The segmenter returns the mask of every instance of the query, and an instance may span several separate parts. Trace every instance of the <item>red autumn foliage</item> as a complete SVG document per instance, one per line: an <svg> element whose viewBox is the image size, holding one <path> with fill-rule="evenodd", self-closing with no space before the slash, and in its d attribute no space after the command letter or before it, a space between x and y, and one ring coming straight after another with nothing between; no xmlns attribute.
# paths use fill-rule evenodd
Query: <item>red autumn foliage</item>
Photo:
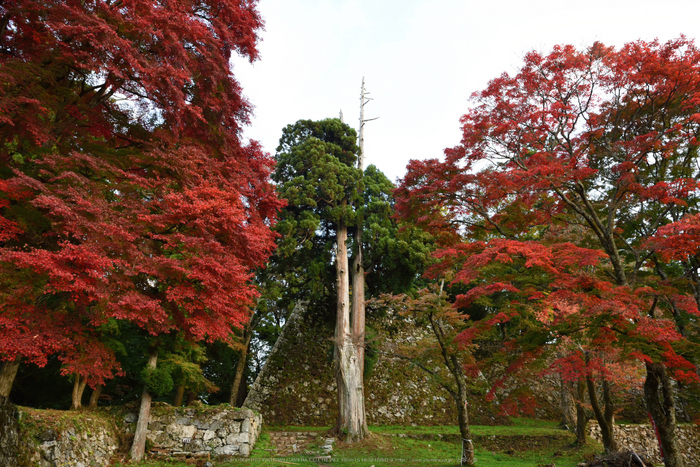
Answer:
<svg viewBox="0 0 700 467"><path fill-rule="evenodd" d="M0 303L1 359L24 357L42 365L49 354L58 353L68 372L92 377L91 384L98 384L119 368L111 351L99 342L99 328L111 319L130 321L154 335L178 330L191 340L229 339L231 328L247 321L256 290L251 283L252 270L263 265L274 246L271 226L280 203L268 179L274 161L255 142L241 143L241 128L248 120L249 106L229 68L229 56L235 52L256 60L257 31L263 26L253 0L217 0L159 3L148 0L123 2L10 0L0 6L0 146L0 278L8 286Z"/></svg>
<svg viewBox="0 0 700 467"><path fill-rule="evenodd" d="M462 140L459 146L446 150L443 160L410 161L407 174L396 192L398 216L435 233L444 248L435 255L441 261L429 271L434 278L456 268L455 283L469 290L456 298L457 307L485 303L494 314L463 333L463 342L469 342L505 317L538 321L540 330L552 339L575 334L594 349L617 349L621 356L635 355L646 362L662 361L678 375L689 365L688 341L683 316L697 314L697 301L677 279L668 261L684 261L698 253L695 230L698 186L697 152L700 117L700 51L691 40L681 37L667 43L636 41L617 49L597 43L582 52L571 46L556 46L550 54L529 53L515 76L504 74L472 96L473 106L462 118Z"/></svg>

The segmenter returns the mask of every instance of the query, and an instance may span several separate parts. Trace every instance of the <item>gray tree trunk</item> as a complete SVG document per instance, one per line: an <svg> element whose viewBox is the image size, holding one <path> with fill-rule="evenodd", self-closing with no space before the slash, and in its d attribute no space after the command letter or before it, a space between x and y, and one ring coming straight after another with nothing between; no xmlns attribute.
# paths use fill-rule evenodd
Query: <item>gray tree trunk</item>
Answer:
<svg viewBox="0 0 700 467"><path fill-rule="evenodd" d="M335 430L339 435L345 435L347 443L363 439L367 433L364 398L364 391L362 383L363 369L360 365L360 359L357 352L357 346L354 342L350 320L349 271L347 245L347 226L340 220L337 230L336 272L337 286L337 310L334 353L336 365L336 376L338 391L338 399L339 415Z"/></svg>
<svg viewBox="0 0 700 467"><path fill-rule="evenodd" d="M596 419L600 427L604 448L606 453L610 453L617 452L618 448L614 433L614 409L608 381L603 381L603 386L605 409L601 409L596 391L595 385L591 376L586 376L586 383L588 390L589 399Z"/></svg>
<svg viewBox="0 0 700 467"><path fill-rule="evenodd" d="M242 386L244 372L246 367L248 350L253 332L252 325L252 318L251 321L243 327L243 346L236 366L234 380L231 387L230 398L230 406L236 406L239 399Z"/></svg>
<svg viewBox="0 0 700 467"><path fill-rule="evenodd" d="M98 405L99 398L104 387L103 385L97 385L95 389L92 391L89 403L89 407L92 408L96 408Z"/></svg>
<svg viewBox="0 0 700 467"><path fill-rule="evenodd" d="M5 361L0 368L0 405L4 404L9 402L9 398L20 363L20 359L18 358L12 361Z"/></svg>
<svg viewBox="0 0 700 467"><path fill-rule="evenodd" d="M663 450L664 463L665 467L684 467L684 462L677 442L675 405L671 380L663 364L655 363L646 363L647 376L644 385L644 394L647 407L657 427L660 443Z"/></svg>
<svg viewBox="0 0 700 467"><path fill-rule="evenodd" d="M139 415L138 419L131 451L131 461L138 462L142 461L145 454L146 437L148 428L152 398L147 386L145 386L142 394ZM147 365L148 368L155 369L157 364L157 359L158 353L156 349L152 349L149 354L149 359Z"/></svg>
<svg viewBox="0 0 700 467"><path fill-rule="evenodd" d="M185 385L183 384L178 384L176 388L176 391L173 403L174 408L175 407L181 407L183 402L185 390Z"/></svg>
<svg viewBox="0 0 700 467"><path fill-rule="evenodd" d="M72 397L71 410L79 410L82 406L82 399L86 385L86 380L76 373L73 386Z"/></svg>
<svg viewBox="0 0 700 467"><path fill-rule="evenodd" d="M362 213L359 211L355 235L356 251L353 258L352 273L352 283L351 344L354 349L357 356L357 366L359 370L359 380L354 384L358 388L360 399L354 403L362 406L357 409L357 416L360 417L359 423L363 425L361 438L369 432L365 417L364 396L364 359L365 351L364 347L365 339L365 274L363 266L363 251L362 247L363 227L363 222ZM361 150L358 162L358 168L363 171L362 134L362 126L360 129L360 146Z"/></svg>

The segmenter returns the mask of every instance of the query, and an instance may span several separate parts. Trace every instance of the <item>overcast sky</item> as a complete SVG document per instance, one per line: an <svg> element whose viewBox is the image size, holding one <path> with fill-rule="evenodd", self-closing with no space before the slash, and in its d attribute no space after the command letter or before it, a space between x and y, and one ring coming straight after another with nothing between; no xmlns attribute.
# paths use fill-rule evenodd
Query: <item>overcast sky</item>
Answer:
<svg viewBox="0 0 700 467"><path fill-rule="evenodd" d="M403 176L409 159L440 158L444 149L460 142L459 119L468 109L470 95L504 72L512 74L521 66L523 55L532 50L547 52L556 44L572 44L582 49L596 41L618 46L637 39L666 41L682 34L697 40L700 33L700 0L589 0L585 2L538 0L259 0L259 9L266 23L259 48L261 58L252 65L242 60L234 60L234 74L256 110L252 123L244 135L261 142L266 151L274 154L283 127L300 119L320 119L338 116L342 108L345 122L358 129L359 99L362 77L373 100L366 107L365 118L380 117L365 126L365 164L375 164L393 181Z"/></svg>

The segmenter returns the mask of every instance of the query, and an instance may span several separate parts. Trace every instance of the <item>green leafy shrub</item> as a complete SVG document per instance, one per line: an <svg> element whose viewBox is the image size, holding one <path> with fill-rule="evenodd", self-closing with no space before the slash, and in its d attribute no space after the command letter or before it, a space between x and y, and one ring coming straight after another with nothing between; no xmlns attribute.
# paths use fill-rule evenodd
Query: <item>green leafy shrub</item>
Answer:
<svg viewBox="0 0 700 467"><path fill-rule="evenodd" d="M141 379L152 394L158 397L166 395L172 391L174 384L172 377L169 370L165 368L157 368L154 369L145 367L141 373Z"/></svg>

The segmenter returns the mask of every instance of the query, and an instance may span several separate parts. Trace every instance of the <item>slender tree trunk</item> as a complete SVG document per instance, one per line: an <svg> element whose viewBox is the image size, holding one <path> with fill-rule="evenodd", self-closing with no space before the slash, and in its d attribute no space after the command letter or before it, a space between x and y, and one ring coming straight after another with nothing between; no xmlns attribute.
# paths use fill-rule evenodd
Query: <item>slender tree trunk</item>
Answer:
<svg viewBox="0 0 700 467"><path fill-rule="evenodd" d="M582 379L577 382L576 393L576 428L577 446L584 446L587 444L586 429L588 421L588 415L585 410L584 403L586 384Z"/></svg>
<svg viewBox="0 0 700 467"><path fill-rule="evenodd" d="M16 358L14 361L4 361L0 369L0 405L4 404L9 402L9 398L20 363L20 358Z"/></svg>
<svg viewBox="0 0 700 467"><path fill-rule="evenodd" d="M460 432L462 439L462 448L461 465L473 466L475 461L474 454L474 448L469 424L467 394L466 388L459 388L458 407L458 421Z"/></svg>
<svg viewBox="0 0 700 467"><path fill-rule="evenodd" d="M365 273L362 264L362 231L361 226L358 226L355 236L355 240L357 244L358 250L353 259L353 265L352 269L353 273L352 290L352 325L353 343L356 344L360 367L364 369L364 349L365 327Z"/></svg>
<svg viewBox="0 0 700 467"><path fill-rule="evenodd" d="M334 351L337 366L336 373L338 392L339 417L335 429L340 434L346 434L346 442L352 442L363 439L367 435L364 398L364 392L362 384L362 368L359 364L359 358L356 345L354 345L350 322L349 271L347 248L347 227L342 220L338 223L337 234L336 270L337 280L337 313L335 337L336 343Z"/></svg>
<svg viewBox="0 0 700 467"><path fill-rule="evenodd" d="M360 367L364 370L364 348L365 326L365 277L363 265L363 214L362 209L358 209L358 214L357 225L355 233L355 240L357 251L353 259L352 304L352 328L355 345L356 343ZM367 102L365 94L364 79L363 77L360 100L359 143L360 151L358 155L358 159L357 166L364 177L364 107Z"/></svg>
<svg viewBox="0 0 700 467"><path fill-rule="evenodd" d="M250 344L252 333L252 319L243 329L243 346L236 366L234 380L231 387L230 398L230 405L237 406L242 385L244 372L246 367L249 344Z"/></svg>
<svg viewBox="0 0 700 467"><path fill-rule="evenodd" d="M190 406L197 400L198 394L195 392L189 391L188 393L187 391L187 396L185 404L186 406Z"/></svg>
<svg viewBox="0 0 700 467"><path fill-rule="evenodd" d="M461 465L474 465L474 450L469 422L468 405L468 395L466 378L462 370L461 365L454 354L449 357L452 364L450 368L457 384L458 404L458 421L460 432L462 439L462 454Z"/></svg>
<svg viewBox="0 0 700 467"><path fill-rule="evenodd" d="M676 431L676 422L675 405L671 380L663 364L655 363L646 363L647 376L644 385L644 394L647 407L657 427L664 458L664 466L669 467L684 467L684 462L679 449Z"/></svg>
<svg viewBox="0 0 700 467"><path fill-rule="evenodd" d="M93 391L92 391L89 403L89 407L92 408L96 408L98 405L99 398L104 387L103 385L97 385Z"/></svg>
<svg viewBox="0 0 700 467"><path fill-rule="evenodd" d="M74 384L72 393L72 397L71 410L79 410L82 406L82 399L86 385L86 379L77 374L75 374Z"/></svg>
<svg viewBox="0 0 700 467"><path fill-rule="evenodd" d="M131 451L131 460L135 462L142 462L145 452L146 438L148 427L152 398L147 386L145 386L142 394L139 415ZM155 348L150 351L147 367L151 369L155 369L157 364L157 359L158 353Z"/></svg>
<svg viewBox="0 0 700 467"><path fill-rule="evenodd" d="M249 390L246 380L245 373L241 380L241 382L238 391L237 399L235 403L235 407L242 407L247 397Z"/></svg>
<svg viewBox="0 0 700 467"><path fill-rule="evenodd" d="M361 414L361 422L363 426L363 433L369 433L368 427L366 422L364 402L364 378L365 312L365 273L362 264L362 226L358 225L356 233L357 253L353 259L352 304L352 345L355 347L358 361L357 364L359 371L359 380L358 385L361 392L361 400L357 403L362 405L360 410ZM358 223L363 222L359 219Z"/></svg>
<svg viewBox="0 0 700 467"><path fill-rule="evenodd" d="M185 385L183 384L178 384L177 388L176 386L176 391L173 404L174 407L181 407L183 402L185 390Z"/></svg>
<svg viewBox="0 0 700 467"><path fill-rule="evenodd" d="M609 383L606 381L603 382L603 386L605 405L605 411L602 410L598 401L595 385L591 376L586 376L586 383L588 390L589 399L595 416L601 430L605 452L610 453L617 452L618 448L614 433L614 409L610 391Z"/></svg>
<svg viewBox="0 0 700 467"><path fill-rule="evenodd" d="M468 390L466 377L463 371L462 364L454 352L448 352L448 341L443 323L441 319L430 313L429 318L433 332L438 342L444 362L453 376L458 390L453 394L456 400L458 412L458 421L461 437L462 435L462 454L461 465L474 465L474 451L471 432L469 424L468 407ZM442 286L441 284L440 295L440 300L442 295ZM442 308L443 304L440 302L437 306Z"/></svg>

